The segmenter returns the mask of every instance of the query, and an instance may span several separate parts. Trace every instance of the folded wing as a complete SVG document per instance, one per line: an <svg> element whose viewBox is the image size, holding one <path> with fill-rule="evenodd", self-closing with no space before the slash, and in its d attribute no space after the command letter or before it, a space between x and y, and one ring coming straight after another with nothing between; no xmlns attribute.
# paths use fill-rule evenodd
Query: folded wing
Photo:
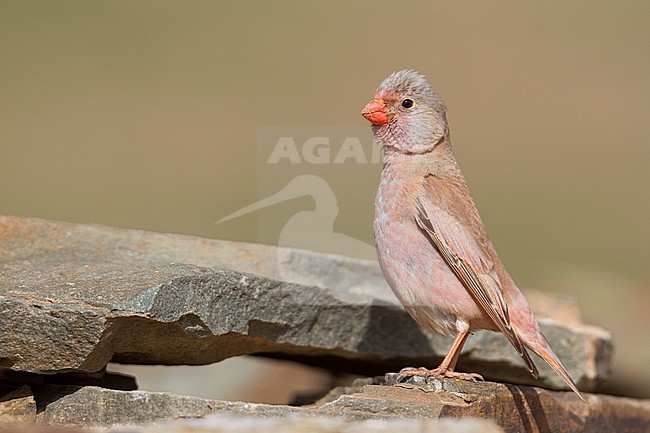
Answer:
<svg viewBox="0 0 650 433"><path fill-rule="evenodd" d="M486 246L475 240L475 235L461 223L456 216L452 214L444 203L437 203L431 199L431 194L435 194L435 184L436 180L430 175L425 181L429 183L425 189L426 193L416 199L415 219L418 225L444 259L448 265L486 314L506 337L526 363L528 369L534 377L538 378L538 371L511 324L506 300L503 293L502 283L490 258L490 253L486 250ZM469 203L472 208L471 216L478 221L470 221L465 223L478 225L482 228L482 224L473 203Z"/></svg>

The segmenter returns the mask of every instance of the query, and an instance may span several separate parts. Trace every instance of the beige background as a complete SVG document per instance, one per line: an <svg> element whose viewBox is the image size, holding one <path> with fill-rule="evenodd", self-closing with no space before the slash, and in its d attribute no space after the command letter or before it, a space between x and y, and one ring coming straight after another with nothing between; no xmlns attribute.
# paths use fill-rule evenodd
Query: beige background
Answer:
<svg viewBox="0 0 650 433"><path fill-rule="evenodd" d="M381 80L393 70L412 67L424 73L447 102L455 150L494 242L519 285L575 294L582 306L586 320L612 329L618 346L614 380L633 392L646 394L650 381L650 318L650 245L650 156L649 3L644 1L455 2L335 1L322 2L256 1L247 2L203 1L5 1L0 2L0 212L245 241L260 239L256 230L258 218L279 229L291 214L314 205L303 198L216 226L215 220L258 199L257 128L261 126L366 126L359 112ZM372 243L372 205L378 171L339 182L336 191L340 211L334 230Z"/></svg>

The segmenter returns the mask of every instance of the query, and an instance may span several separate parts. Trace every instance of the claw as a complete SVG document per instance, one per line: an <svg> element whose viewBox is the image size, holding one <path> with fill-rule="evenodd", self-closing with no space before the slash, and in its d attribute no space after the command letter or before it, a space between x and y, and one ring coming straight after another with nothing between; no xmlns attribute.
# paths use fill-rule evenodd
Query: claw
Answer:
<svg viewBox="0 0 650 433"><path fill-rule="evenodd" d="M408 367L401 369L397 376L396 381L399 383L404 381L411 377L415 376L419 376L428 377L427 374L430 370L429 370L424 367L414 368L416 367Z"/></svg>
<svg viewBox="0 0 650 433"><path fill-rule="evenodd" d="M431 370L429 370L423 367L416 368L412 367L406 367L399 371L396 381L399 383L404 381L411 377L418 376L428 379L429 377L448 378L471 381L475 382L484 381L484 378L479 373L467 373L457 372L450 370L442 370L438 368Z"/></svg>

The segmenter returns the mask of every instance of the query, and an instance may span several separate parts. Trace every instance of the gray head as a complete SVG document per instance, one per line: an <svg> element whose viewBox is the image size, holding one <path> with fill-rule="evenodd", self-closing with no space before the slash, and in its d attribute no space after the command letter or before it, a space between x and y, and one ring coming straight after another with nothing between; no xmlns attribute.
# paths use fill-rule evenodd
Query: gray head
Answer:
<svg viewBox="0 0 650 433"><path fill-rule="evenodd" d="M372 123L373 131L376 139L384 146L392 147L399 151L406 153L424 153L432 150L435 146L448 132L446 117L446 107L443 100L431 88L423 76L412 70L402 70L392 74L383 81L375 93L375 98L362 110L362 115Z"/></svg>

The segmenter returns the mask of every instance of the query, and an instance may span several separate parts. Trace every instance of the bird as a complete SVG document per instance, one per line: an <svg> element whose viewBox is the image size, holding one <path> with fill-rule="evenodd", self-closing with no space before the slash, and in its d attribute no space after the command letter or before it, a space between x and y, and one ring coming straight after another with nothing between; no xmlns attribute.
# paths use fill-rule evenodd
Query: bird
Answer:
<svg viewBox="0 0 650 433"><path fill-rule="evenodd" d="M395 295L415 321L428 332L434 332L455 338L440 365L434 369L407 367L399 371L398 380L402 381L414 376L449 378L477 381L483 379L480 374L455 371L462 347L470 333L479 330L502 332L523 360L529 372L537 379L539 374L528 349L542 358L584 402L583 397L543 334L526 299L506 269L491 242L452 149L445 102L429 85L424 76L413 70L401 70L391 74L378 87L373 98L360 112L371 124L374 138L382 147L383 165L375 201L374 234L378 262L384 276Z"/></svg>

